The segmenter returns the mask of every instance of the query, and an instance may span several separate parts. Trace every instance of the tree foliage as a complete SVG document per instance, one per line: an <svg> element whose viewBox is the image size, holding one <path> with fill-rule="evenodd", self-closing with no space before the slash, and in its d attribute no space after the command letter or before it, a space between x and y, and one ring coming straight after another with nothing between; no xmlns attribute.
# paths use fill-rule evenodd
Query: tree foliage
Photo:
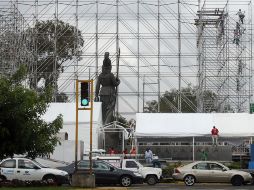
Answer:
<svg viewBox="0 0 254 190"><path fill-rule="evenodd" d="M84 41L80 31L76 27L62 21L55 22L54 20L48 20L46 21L40 21L36 23L34 28L28 29L33 31L36 45L37 53L38 57L37 58L37 65L35 68L37 75L37 82L39 82L41 78L45 78L45 86L52 85L55 76L57 80L60 72L64 70L63 64L65 61L73 59L73 56L77 56L78 59L80 59L81 52L80 48L84 45ZM36 85L34 81L31 81L31 86L33 87ZM53 73L55 68L57 73Z"/></svg>
<svg viewBox="0 0 254 190"><path fill-rule="evenodd" d="M191 87L191 84L186 87L181 89L181 112L184 113L193 113L197 112L197 98L196 89ZM172 91L167 91L161 96L160 101L160 112L169 113L177 113L179 95L179 91L175 89L170 90ZM216 94L210 91L205 91L204 94L204 100L208 103L210 107L210 111L216 111L217 109L215 99L216 101L217 96ZM153 113L157 112L158 108L158 101L154 100L146 102L147 105L144 110L146 112Z"/></svg>
<svg viewBox="0 0 254 190"><path fill-rule="evenodd" d="M26 70L24 66L21 66L19 70L14 75L7 77L2 76L0 79L0 143L0 159L6 157L12 156L15 154L25 154L31 157L42 156L53 152L54 148L59 141L56 135L62 127L63 120L60 114L55 120L50 123L45 122L41 117L45 112L52 97L52 91L49 87L39 94L32 90L25 88L22 84L24 78L26 74Z"/></svg>

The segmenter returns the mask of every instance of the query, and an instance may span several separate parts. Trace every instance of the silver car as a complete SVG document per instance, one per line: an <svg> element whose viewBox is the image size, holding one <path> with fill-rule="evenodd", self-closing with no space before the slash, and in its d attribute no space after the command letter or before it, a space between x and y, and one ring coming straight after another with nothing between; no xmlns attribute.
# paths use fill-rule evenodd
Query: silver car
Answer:
<svg viewBox="0 0 254 190"><path fill-rule="evenodd" d="M210 161L197 161L174 169L173 178L177 180L183 180L184 182L187 186L191 186L195 184L197 182L217 182L230 183L235 186L239 186L245 183L247 183L252 182L252 178L251 174L248 173L243 171L234 170L230 170L229 168L218 162Z"/></svg>

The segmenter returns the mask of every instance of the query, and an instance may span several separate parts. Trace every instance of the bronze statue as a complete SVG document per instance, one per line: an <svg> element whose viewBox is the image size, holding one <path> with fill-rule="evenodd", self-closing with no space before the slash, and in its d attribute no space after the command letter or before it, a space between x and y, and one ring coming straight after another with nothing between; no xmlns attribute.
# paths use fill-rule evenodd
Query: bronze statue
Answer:
<svg viewBox="0 0 254 190"><path fill-rule="evenodd" d="M116 87L120 84L120 80L116 77L114 75L111 71L112 68L111 61L109 58L109 53L105 52L102 69L102 73L99 76L97 80L96 88L95 93L95 100L98 101L99 99L102 103L102 117L103 123L104 125L109 123L113 121L113 115L115 107L116 99ZM102 86L101 88L99 87ZM100 99L99 98L100 95Z"/></svg>

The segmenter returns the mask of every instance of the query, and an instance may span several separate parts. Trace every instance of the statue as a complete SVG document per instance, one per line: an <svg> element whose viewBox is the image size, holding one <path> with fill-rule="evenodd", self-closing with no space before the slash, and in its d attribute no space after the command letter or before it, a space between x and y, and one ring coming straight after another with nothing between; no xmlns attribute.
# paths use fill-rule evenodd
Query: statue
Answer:
<svg viewBox="0 0 254 190"><path fill-rule="evenodd" d="M116 98L116 87L120 84L120 80L116 77L114 75L111 71L112 67L111 65L111 61L109 58L109 53L105 52L102 68L102 72L99 76L97 80L95 92L95 101L99 101L99 99L102 103L102 117L103 123L104 125L109 123L113 121L113 113L115 108ZM101 88L99 87L102 86ZM99 98L100 95L100 100Z"/></svg>

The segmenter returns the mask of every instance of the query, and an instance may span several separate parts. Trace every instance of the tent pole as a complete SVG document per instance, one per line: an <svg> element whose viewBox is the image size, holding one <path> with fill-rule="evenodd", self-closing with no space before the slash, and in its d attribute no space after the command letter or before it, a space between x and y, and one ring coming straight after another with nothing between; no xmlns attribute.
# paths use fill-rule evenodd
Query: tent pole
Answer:
<svg viewBox="0 0 254 190"><path fill-rule="evenodd" d="M125 138L124 134L124 130L122 130L122 153L124 150L124 145L125 139L123 138Z"/></svg>
<svg viewBox="0 0 254 190"><path fill-rule="evenodd" d="M107 153L106 148L106 131L104 129L104 140L103 138L104 142L104 149Z"/></svg>
<svg viewBox="0 0 254 190"><path fill-rule="evenodd" d="M195 142L195 137L193 135L193 161L195 161L195 152L194 154L195 148L194 144Z"/></svg>

